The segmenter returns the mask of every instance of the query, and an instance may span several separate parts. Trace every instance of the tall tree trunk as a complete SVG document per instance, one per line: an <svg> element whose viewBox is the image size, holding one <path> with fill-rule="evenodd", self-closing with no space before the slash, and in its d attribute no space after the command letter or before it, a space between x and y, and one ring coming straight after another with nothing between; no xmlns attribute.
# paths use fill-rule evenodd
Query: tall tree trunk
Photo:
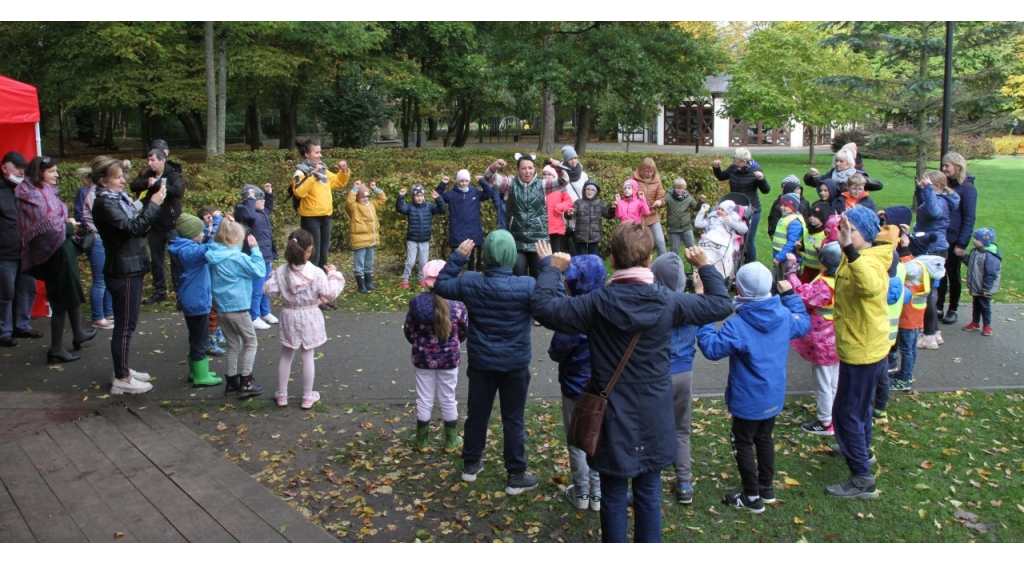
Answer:
<svg viewBox="0 0 1024 564"><path fill-rule="evenodd" d="M409 148L409 134L411 126L411 115L412 101L410 97L404 97L402 101L402 113L399 125L402 131L403 148Z"/></svg>
<svg viewBox="0 0 1024 564"><path fill-rule="evenodd" d="M142 143L145 151L148 151L153 139L152 126L152 122L150 114L146 105L143 102L139 107Z"/></svg>
<svg viewBox="0 0 1024 564"><path fill-rule="evenodd" d="M90 110L79 109L71 112L76 124L76 139L84 143L91 143L96 139L95 122L94 116Z"/></svg>
<svg viewBox="0 0 1024 564"><path fill-rule="evenodd" d="M811 131L809 147L809 164L814 166L815 162L815 144L817 140L817 136L819 128L815 127L811 127Z"/></svg>
<svg viewBox="0 0 1024 564"><path fill-rule="evenodd" d="M208 159L217 154L217 99L213 21L206 21L204 25L204 56L206 87L207 105L206 151Z"/></svg>
<svg viewBox="0 0 1024 564"><path fill-rule="evenodd" d="M301 90L299 86L291 86L284 91L281 99L282 103L280 107L281 131L280 135L279 148L284 149L289 149L295 146L297 138L297 120L298 106L301 95Z"/></svg>
<svg viewBox="0 0 1024 564"><path fill-rule="evenodd" d="M586 152L590 133L590 119L591 111L589 105L583 105L578 108L578 123L576 131L575 148L577 154L581 156Z"/></svg>
<svg viewBox="0 0 1024 564"><path fill-rule="evenodd" d="M226 37L219 38L218 53L219 57L218 66L218 98L217 121L217 149L219 155L223 155L226 150L226 118L227 66L227 41Z"/></svg>
<svg viewBox="0 0 1024 564"><path fill-rule="evenodd" d="M254 101L247 106L246 119L246 123L249 137L248 141L251 151L257 151L262 145L262 134L260 116L260 111L258 102Z"/></svg>
<svg viewBox="0 0 1024 564"><path fill-rule="evenodd" d="M927 115L924 107L924 95L918 97L918 105L921 109L917 113L916 119L917 123L918 140L917 147L916 178L921 178L925 172L927 167L927 145L925 139L925 134L927 130ZM928 78L928 52L922 48L919 59L918 80L924 80ZM928 40L928 33L926 29L922 28L922 40Z"/></svg>
<svg viewBox="0 0 1024 564"><path fill-rule="evenodd" d="M113 112L104 112L103 127L103 139L102 143L104 148L113 149L117 149L114 139L114 119Z"/></svg>
<svg viewBox="0 0 1024 564"><path fill-rule="evenodd" d="M175 115L182 125L189 140L189 148L198 148L202 147L201 127L200 122L195 121L194 114L187 112L177 112Z"/></svg>
<svg viewBox="0 0 1024 564"><path fill-rule="evenodd" d="M542 154L550 153L554 151L555 123L554 98L552 91L548 83L545 82L542 89L542 128L538 145L538 152Z"/></svg>
<svg viewBox="0 0 1024 564"><path fill-rule="evenodd" d="M458 112L459 116L453 128L456 132L456 136L452 146L460 148L465 146L469 138L473 103L467 102L462 109L462 111Z"/></svg>
<svg viewBox="0 0 1024 564"><path fill-rule="evenodd" d="M437 140L437 136L438 134L437 130L438 122L433 118L428 118L428 131L427 140Z"/></svg>
<svg viewBox="0 0 1024 564"><path fill-rule="evenodd" d="M64 116L64 112L62 102L58 102L59 137L58 141L59 147L59 157L65 157L65 137Z"/></svg>
<svg viewBox="0 0 1024 564"><path fill-rule="evenodd" d="M422 122L420 116L420 107L417 99L413 99L413 114L414 132L416 136L416 147L418 148L422 147Z"/></svg>
<svg viewBox="0 0 1024 564"><path fill-rule="evenodd" d="M561 136L564 135L564 119L559 119L558 116L560 111L562 107L561 104L555 103L553 107L553 115L555 116L554 125L554 140L556 145Z"/></svg>

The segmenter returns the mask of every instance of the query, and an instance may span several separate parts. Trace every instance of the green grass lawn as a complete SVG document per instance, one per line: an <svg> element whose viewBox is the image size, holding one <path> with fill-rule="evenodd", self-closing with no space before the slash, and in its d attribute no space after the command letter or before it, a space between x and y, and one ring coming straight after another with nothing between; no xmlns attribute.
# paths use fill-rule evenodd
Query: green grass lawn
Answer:
<svg viewBox="0 0 1024 564"><path fill-rule="evenodd" d="M996 302L1024 303L1024 253L1019 242L1024 240L1024 207L1017 205L1018 199L1015 192L1024 173L1024 159L1001 158L997 159L973 161L968 164L968 171L976 177L975 183L979 191L976 227L993 227L997 233L997 243L1003 254L1003 267L1000 292L995 298ZM759 261L770 263L771 244L766 235L767 210L781 192L781 179L791 173L802 179L809 168L807 154L758 154L754 151L754 158L762 167L772 187L772 194L761 197L764 211L757 239ZM870 194L880 208L896 205L910 205L914 188L913 178L892 162L867 159L864 166L868 174L883 181L884 189ZM831 168L831 154L818 154L815 167L824 172ZM819 198L807 190L804 197L812 203ZM965 288L961 303L971 303ZM933 163L935 169L939 163Z"/></svg>
<svg viewBox="0 0 1024 564"><path fill-rule="evenodd" d="M1024 447L1019 423L1024 414L1024 396L1017 392L966 391L940 394L894 394L887 411L892 422L874 426L874 442L878 461L872 468L881 494L878 500L841 500L825 496L824 487L847 479L849 472L843 459L830 454L830 438L808 435L798 425L814 418L812 397L790 395L775 427L777 503L756 516L720 504L721 495L742 489L729 442L730 417L721 398L697 398L693 402L692 445L694 503L688 507L674 503L674 475L671 467L663 473L662 505L665 542L1019 542L1024 536ZM485 467L474 484L459 481L462 464L457 453L443 453L440 425L432 427L433 448L421 453L407 442L415 427L415 407L386 405L324 406L302 414L269 408L269 402L251 401L237 406L166 402L164 408L257 479L325 529L347 539L380 542L592 542L601 537L598 513L572 509L561 496L570 476L559 402L530 401L526 411L526 453L530 469L540 477L540 486L524 496L505 496L500 422L495 408L484 456Z"/></svg>

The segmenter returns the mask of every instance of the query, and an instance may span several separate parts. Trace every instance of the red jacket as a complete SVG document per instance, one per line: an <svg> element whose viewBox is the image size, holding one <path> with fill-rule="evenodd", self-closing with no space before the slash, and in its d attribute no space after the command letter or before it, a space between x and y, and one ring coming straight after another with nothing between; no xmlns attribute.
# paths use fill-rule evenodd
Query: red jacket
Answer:
<svg viewBox="0 0 1024 564"><path fill-rule="evenodd" d="M565 227L563 213L573 208L573 202L568 192L563 189L556 189L547 194L546 198L546 202L548 217L548 231L549 235L565 235Z"/></svg>

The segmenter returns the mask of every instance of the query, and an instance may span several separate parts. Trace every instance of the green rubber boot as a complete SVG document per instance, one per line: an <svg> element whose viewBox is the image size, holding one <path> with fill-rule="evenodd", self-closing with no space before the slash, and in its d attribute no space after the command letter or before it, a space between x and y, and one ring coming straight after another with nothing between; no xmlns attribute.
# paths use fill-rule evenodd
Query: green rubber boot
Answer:
<svg viewBox="0 0 1024 564"><path fill-rule="evenodd" d="M223 382L222 378L216 376L216 373L209 371L209 357L198 361L189 361L192 368L192 381L194 387L213 386L219 385Z"/></svg>
<svg viewBox="0 0 1024 564"><path fill-rule="evenodd" d="M457 421L445 422L445 441L443 448L446 453L451 453L458 449L463 443L463 439L457 432Z"/></svg>
<svg viewBox="0 0 1024 564"><path fill-rule="evenodd" d="M418 421L415 435L410 440L411 444L417 448L422 452L429 450L430 440L429 432L430 434L429 422L424 422Z"/></svg>

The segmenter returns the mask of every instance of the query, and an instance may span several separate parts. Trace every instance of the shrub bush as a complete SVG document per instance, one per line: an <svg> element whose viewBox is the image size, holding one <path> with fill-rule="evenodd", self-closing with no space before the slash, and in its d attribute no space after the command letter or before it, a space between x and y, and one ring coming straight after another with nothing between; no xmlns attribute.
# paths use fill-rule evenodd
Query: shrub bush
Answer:
<svg viewBox="0 0 1024 564"><path fill-rule="evenodd" d="M995 146L989 139L976 135L951 135L949 142L950 152L958 152L968 160L991 159L996 153Z"/></svg>
<svg viewBox="0 0 1024 564"><path fill-rule="evenodd" d="M429 193L445 174L453 178L459 169L466 168L475 176L484 174L485 167L501 157L510 163L503 172L510 175L515 169L510 149L472 149L427 148L423 149L330 149L325 151L323 161L331 166L345 159L353 173L348 188L357 180L373 181L388 195L388 201L379 216L381 231L380 253L404 257L407 222L394 208L398 189L421 183ZM213 205L226 212L232 211L240 199L240 188L247 183L261 186L266 182L273 183L276 204L272 219L275 235L280 240L299 224L299 218L293 209L286 190L298 158L295 151L231 152L216 162L183 165L186 190L183 207L186 212L193 213L204 205ZM717 182L712 173L711 164L716 155L668 154L653 154L665 189L670 190L674 177L686 178L690 193L706 195L709 202L715 202L728 191L728 182ZM645 155L641 153L588 152L581 159L584 171L601 186L600 198L610 203L626 179ZM348 191L335 191L332 236L332 250L348 250L349 232L348 217L344 210ZM60 192L64 202L73 202L78 186L74 170L84 163L60 163ZM447 215L434 219L431 256L447 257L449 253ZM495 206L485 202L482 207L484 229L487 233L496 227ZM606 244L617 221L606 221L602 254L607 252ZM133 159L134 170L139 171L146 165L143 159ZM538 156L560 158L559 154Z"/></svg>
<svg viewBox="0 0 1024 564"><path fill-rule="evenodd" d="M1000 155L1013 155L1015 150L1024 144L1024 136L1017 136L1011 135L999 137L991 138L986 139L993 144L995 154Z"/></svg>
<svg viewBox="0 0 1024 564"><path fill-rule="evenodd" d="M868 135L862 130L856 128L851 130L837 130L830 144L831 150L835 153L848 143L852 142L857 144L859 153L866 149L869 142Z"/></svg>

